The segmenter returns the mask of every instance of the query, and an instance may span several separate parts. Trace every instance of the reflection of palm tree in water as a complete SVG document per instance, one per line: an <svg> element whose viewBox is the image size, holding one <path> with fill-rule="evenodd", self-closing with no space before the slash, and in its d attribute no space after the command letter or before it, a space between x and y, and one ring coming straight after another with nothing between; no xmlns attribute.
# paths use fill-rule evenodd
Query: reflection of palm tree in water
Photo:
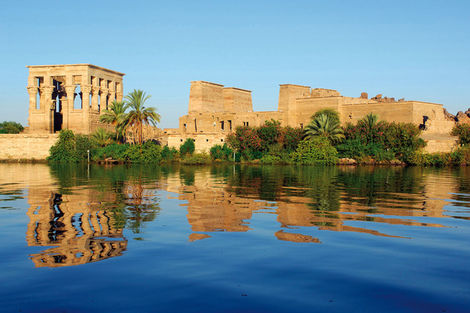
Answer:
<svg viewBox="0 0 470 313"><path fill-rule="evenodd" d="M128 226L134 233L140 233L143 226L143 222L153 221L157 216L160 209L158 199L152 192L156 188L144 188L141 176L131 183L128 183L125 202L127 206L126 206Z"/></svg>

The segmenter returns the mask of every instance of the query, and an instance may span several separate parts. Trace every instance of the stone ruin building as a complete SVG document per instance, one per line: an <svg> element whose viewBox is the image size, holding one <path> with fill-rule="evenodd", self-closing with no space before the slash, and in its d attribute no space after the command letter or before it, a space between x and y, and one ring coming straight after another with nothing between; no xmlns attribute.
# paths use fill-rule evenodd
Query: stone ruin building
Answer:
<svg viewBox="0 0 470 313"><path fill-rule="evenodd" d="M89 134L99 127L106 127L108 126L99 122L99 118L103 111L115 100L121 101L123 96L123 78L125 74L90 64L69 64L65 65L50 65L28 66L29 72L27 89L29 94L29 127L26 132L35 133L54 133L64 129L69 129L78 133Z"/></svg>
<svg viewBox="0 0 470 313"><path fill-rule="evenodd" d="M215 144L223 144L227 135L239 126L259 126L272 119L280 121L281 125L302 128L308 125L313 114L319 110L328 108L338 111L342 125L349 122L355 123L370 113L376 114L380 120L391 122L401 122L414 123L424 130L422 136L428 143L427 152L449 151L456 145L456 138L449 135L458 118L448 113L441 104L384 97L380 95L371 98L364 92L358 97L344 97L336 90L289 84L280 84L278 107L276 111L253 111L251 91L203 81L191 81L188 114L179 118L179 128L159 130L149 126L145 133L146 139L155 139L176 149L188 138L195 139L196 151L206 151ZM100 116L113 100L121 101L123 96L123 78L125 74L89 64L70 64L66 65L49 65L29 66L28 88L29 98L29 126L26 131L30 133L54 133L64 129L70 129L77 133L88 134L101 127L111 130L111 126L99 122Z"/></svg>
<svg viewBox="0 0 470 313"><path fill-rule="evenodd" d="M441 104L418 101L406 101L402 99L397 100L379 95L369 98L367 93L362 93L360 97L344 97L336 90L289 84L280 85L278 111L253 111L251 91L203 81L193 81L191 84L188 114L179 118L179 129L164 129L164 141L171 147L177 147L188 138L194 138L197 151L206 151L215 144L223 144L226 136L238 126L259 126L272 119L280 121L283 126L298 127L302 128L309 124L312 114L322 109L332 109L339 112L341 124L355 123L370 113L376 114L380 120L391 122L399 122L414 123L424 130L422 137L428 141L427 151L450 151L455 145L456 138L449 135L455 123L455 119L449 116Z"/></svg>

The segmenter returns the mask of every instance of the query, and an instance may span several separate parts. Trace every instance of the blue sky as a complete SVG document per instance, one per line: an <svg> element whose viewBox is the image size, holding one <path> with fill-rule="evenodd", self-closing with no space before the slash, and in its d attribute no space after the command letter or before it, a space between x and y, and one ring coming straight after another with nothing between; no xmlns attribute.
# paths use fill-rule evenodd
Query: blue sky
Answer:
<svg viewBox="0 0 470 313"><path fill-rule="evenodd" d="M58 1L5 1L0 4L0 120L15 120L26 124L28 105L26 65L81 63L90 63L126 73L124 80L125 93L134 89L142 89L152 95L149 105L157 107L162 117L160 127L177 127L178 117L186 113L189 95L189 83L193 80L204 80L252 90L254 110L277 110L279 84L292 83L339 90L344 96L359 96L363 90L371 96L381 93L385 96L442 103L453 113L470 108L470 1L380 1L325 1L242 1Z"/></svg>

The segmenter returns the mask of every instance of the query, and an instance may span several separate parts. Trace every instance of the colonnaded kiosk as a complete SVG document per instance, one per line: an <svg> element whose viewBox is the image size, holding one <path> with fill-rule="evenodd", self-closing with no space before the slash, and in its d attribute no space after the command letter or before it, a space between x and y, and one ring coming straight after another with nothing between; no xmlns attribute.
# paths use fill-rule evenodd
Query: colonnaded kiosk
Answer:
<svg viewBox="0 0 470 313"><path fill-rule="evenodd" d="M69 129L81 134L89 134L99 127L107 127L98 121L105 108L106 110L113 100L122 101L123 93L123 78L125 74L90 64L67 64L65 65L49 65L27 66L29 70L28 84L29 102L29 133L54 133L63 129Z"/></svg>

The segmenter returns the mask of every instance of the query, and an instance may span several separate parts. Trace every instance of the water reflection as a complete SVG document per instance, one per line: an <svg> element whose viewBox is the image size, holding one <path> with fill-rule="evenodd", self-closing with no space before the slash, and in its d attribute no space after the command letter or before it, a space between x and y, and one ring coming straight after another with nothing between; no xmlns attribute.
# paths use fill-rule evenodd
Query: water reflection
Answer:
<svg viewBox="0 0 470 313"><path fill-rule="evenodd" d="M457 203L461 208L468 206L468 192L470 184L468 169L442 170L415 168L292 167L231 166L195 167L168 166L164 167L106 167L27 165L15 165L1 164L0 193L4 209L8 200L21 198L22 190L26 190L29 207L26 214L29 218L26 233L28 246L51 247L30 256L36 267L54 267L84 264L122 255L129 245L123 230L145 234L145 224L156 220L161 211L159 190L172 192L186 210L186 217L190 233L187 239L192 242L213 237L216 232L246 232L252 229L252 221L256 214L272 216L271 234L279 240L298 243L321 243L321 231L353 232L398 238L413 238L403 231L403 226L444 227L440 219L451 217L469 219L466 210L449 209L448 205ZM401 227L390 227L383 229L382 224Z"/></svg>

